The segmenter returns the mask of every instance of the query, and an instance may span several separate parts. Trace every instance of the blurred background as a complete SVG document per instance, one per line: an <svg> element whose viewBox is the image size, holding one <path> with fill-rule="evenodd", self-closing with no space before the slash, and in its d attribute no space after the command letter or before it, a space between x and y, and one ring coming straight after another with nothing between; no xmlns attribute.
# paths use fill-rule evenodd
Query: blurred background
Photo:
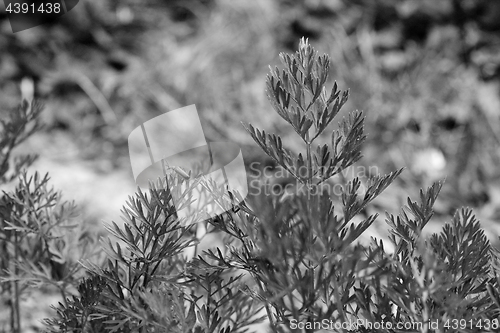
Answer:
<svg viewBox="0 0 500 333"><path fill-rule="evenodd" d="M350 98L341 117L356 109L365 111L367 139L359 166L376 166L380 174L407 167L398 181L379 198L372 209L397 213L408 195L417 198L419 189L437 180L446 179L436 210L436 229L460 206L472 206L494 242L500 220L500 1L496 0L104 0L81 0L75 8L55 22L13 34L2 3L0 7L0 109L3 114L17 106L21 99L21 81L33 82L35 96L47 105L42 117L47 127L23 145L18 153L37 153L41 156L31 169L50 173L53 185L70 200L76 199L83 220L100 227L103 221L120 220L120 208L135 189L128 155L127 138L130 132L141 123L162 113L195 103L208 141L232 141L241 145L246 163L257 161L271 166L241 126L242 121L281 135L292 150L301 148L292 130L272 109L265 95L265 80L270 66L279 65L279 52L295 52L300 38L305 36L319 52L331 55L331 85L335 80L341 89L350 89Z"/></svg>
<svg viewBox="0 0 500 333"><path fill-rule="evenodd" d="M332 59L330 80L351 93L342 115L357 109L365 111L367 140L359 166L385 173L401 167L407 167L397 184L376 202L376 209L396 212L407 195L416 196L420 188L446 177L446 182L436 209L437 214L447 218L460 206L472 206L485 223L500 220L500 148L500 0L352 0L162 0L85 0L55 22L13 34L3 7L0 12L0 108L3 113L16 107L22 98L21 80L33 83L35 97L46 104L43 116L45 131L36 135L20 149L19 153L34 152L41 155L32 169L50 173L55 187L62 190L67 198L76 200L86 221L100 225L103 221L120 220L120 207L135 189L128 155L127 138L130 132L141 123L165 112L196 103L208 141L233 141L241 146L247 165L254 161L271 166L241 126L243 122L280 134L291 149L302 149L290 127L272 110L265 93L265 79L270 67L279 65L279 52L295 52L300 38L305 36L319 52L329 54Z"/></svg>
<svg viewBox="0 0 500 333"><path fill-rule="evenodd" d="M407 195L417 195L419 188L446 177L446 182L436 210L438 215L448 216L461 206L473 206L485 222L499 220L500 190L499 172L500 158L500 0L422 0L418 1L266 0L158 0L138 1L86 0L55 22L13 34L4 10L0 11L0 108L4 114L17 106L22 97L21 81L33 83L35 97L46 104L43 118L46 128L21 147L19 153L34 152L41 156L32 169L50 173L55 186L63 191L68 199L76 199L88 222L119 219L119 208L135 189L128 156L127 137L132 130L144 121L171 110L191 104L197 105L208 141L234 141L242 147L247 164L257 161L270 165L240 124L249 122L267 131L280 134L292 149L302 148L291 128L274 113L265 95L265 78L270 66L279 65L279 52L294 52L301 37L307 37L317 50L332 57L331 83L337 81L341 89L350 89L350 99L341 116L357 109L365 111L367 139L359 166L376 167L381 174L406 166L398 182L377 204L383 210L396 211Z"/></svg>

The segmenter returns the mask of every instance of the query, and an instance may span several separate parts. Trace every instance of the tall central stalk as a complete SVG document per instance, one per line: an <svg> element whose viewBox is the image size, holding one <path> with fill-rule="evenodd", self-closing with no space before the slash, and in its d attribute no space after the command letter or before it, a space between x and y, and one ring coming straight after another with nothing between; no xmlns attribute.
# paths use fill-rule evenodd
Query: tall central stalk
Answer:
<svg viewBox="0 0 500 333"><path fill-rule="evenodd" d="M306 151L307 167L308 171L306 187L307 187L308 203L307 212L308 219L309 237L307 249L309 258L310 258L312 254L313 248L314 234L312 226L312 215L311 198L311 194L313 183L312 157L311 150L311 144L309 130L306 135ZM315 281L314 274L313 262L309 259L308 266L308 274L311 279L311 283L309 287L309 297L313 298L314 288L315 290L314 281Z"/></svg>

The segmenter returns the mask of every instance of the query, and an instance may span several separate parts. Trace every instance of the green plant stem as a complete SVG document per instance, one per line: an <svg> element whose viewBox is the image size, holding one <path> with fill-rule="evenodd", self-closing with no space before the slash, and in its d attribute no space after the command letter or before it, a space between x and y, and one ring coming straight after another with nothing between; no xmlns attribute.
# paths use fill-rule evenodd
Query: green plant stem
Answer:
<svg viewBox="0 0 500 333"><path fill-rule="evenodd" d="M13 281L14 287L14 291L13 304L12 313L14 318L14 322L13 333L20 333L21 328L20 309L20 300L18 280ZM17 232L14 232L14 260L17 261L18 259L18 244L19 242ZM18 266L14 263L14 268L15 276L18 277Z"/></svg>
<svg viewBox="0 0 500 333"><path fill-rule="evenodd" d="M312 160L311 147L312 141L310 141L310 135L308 130L306 137L306 153L308 173L307 181L308 201L308 221L309 232L308 253L310 258L313 247L314 233L313 235L312 220L311 193L313 182ZM312 285L309 286L309 297L313 297L314 289L315 274L312 262L309 259L308 268L309 272L309 276L311 280Z"/></svg>
<svg viewBox="0 0 500 333"><path fill-rule="evenodd" d="M277 327L273 317L272 311L266 299L265 303L265 307L266 313L270 323L270 325L274 333L278 333ZM257 279L256 280L260 290L263 292L264 292L264 288L262 284L262 282Z"/></svg>
<svg viewBox="0 0 500 333"><path fill-rule="evenodd" d="M277 327L273 317L272 310L266 298L264 305L269 322L273 332L278 333ZM251 255L251 252L247 244L242 236L238 237L237 237L240 241L247 255ZM262 293L266 292L265 291L264 287L261 281L253 274L252 274L257 285Z"/></svg>

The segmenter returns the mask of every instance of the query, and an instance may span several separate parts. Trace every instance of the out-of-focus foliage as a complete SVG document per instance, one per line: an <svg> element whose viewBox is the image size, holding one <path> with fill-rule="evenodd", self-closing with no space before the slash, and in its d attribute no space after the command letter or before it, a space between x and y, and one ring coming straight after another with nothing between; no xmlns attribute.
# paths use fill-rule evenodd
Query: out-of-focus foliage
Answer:
<svg viewBox="0 0 500 333"><path fill-rule="evenodd" d="M320 56L303 38L295 54L280 54L284 69L272 69L267 78L267 94L275 112L292 127L306 146L302 152L287 148L280 135L270 134L251 125L245 126L251 137L265 153L303 185L303 190L274 196L260 195L257 201L248 200L230 208L223 214L206 220L208 233L223 232L225 245L198 252L191 260L182 255L183 251L195 245L205 236L189 235L191 220L177 215L170 190L163 187L161 179L145 193L139 190L123 209L124 225L113 224L109 229L113 237L104 247L108 256L104 264L84 265L91 277L81 280L77 294L57 306L57 316L46 321L52 332L144 332L235 333L247 331L267 317L269 332L319 332L323 330L345 332L416 332L496 332L500 327L498 316L500 305L498 266L498 253L493 249L471 210L462 208L440 232L425 240L421 232L434 216L433 208L443 183L436 182L426 190L421 190L418 202L409 198L397 216L385 213L390 235L388 243L373 237L370 246L356 244L358 239L377 218L378 214L354 219L400 175L402 170L370 178L365 189L361 190L361 181L357 176L343 185L340 198L317 188L325 181L340 173L360 159L361 145L365 139L362 113L354 112L338 124L338 130L331 132L331 143L317 145L321 134L339 113L349 96L335 84L331 90L326 88L330 58L326 55ZM180 185L183 181L174 174L166 176L169 184ZM393 246L394 251L385 251L388 244Z"/></svg>
<svg viewBox="0 0 500 333"><path fill-rule="evenodd" d="M90 257L93 240L84 224L72 224L71 218L76 214L74 204L62 201L60 193L49 187L49 175L42 177L37 173L29 177L25 169L35 160L36 156L26 155L13 157L13 151L24 141L42 128L39 119L43 107L38 103L29 103L25 99L18 108L9 112L9 117L1 120L0 143L0 185L4 185L14 180L18 181L16 188L10 192L1 191L0 200L0 331L4 331L6 310L7 310L12 333L19 333L23 330L22 321L23 316L21 302L36 287L51 287L65 299L68 291L79 284L82 268L78 260Z"/></svg>
<svg viewBox="0 0 500 333"><path fill-rule="evenodd" d="M496 113L500 104L498 78L499 74L498 39L499 6L494 0L384 1L355 0L247 1L240 0L136 1L89 0L81 3L57 22L11 35L6 17L0 17L0 90L3 106L12 107L17 103L17 82L26 76L34 78L37 96L46 99L47 107L45 118L50 130L66 133L72 141L79 142L81 158L108 159L118 168L128 163L126 137L137 124L162 112L195 103L201 112L205 133L210 140L230 139L247 148L244 152L252 160L260 156L249 144L248 138L233 129L244 119L260 124L269 124L295 144L300 143L287 134L289 127L267 111L263 76L269 63L276 63L278 50L294 49L298 38L304 36L315 42L319 50L332 56L331 70L339 84L350 88L354 97L347 106L367 111L367 131L372 139L366 149L364 163L388 170L398 165L412 166L404 180L406 185L426 185L439 177L449 176L444 189L447 202L439 210L448 211L465 204L481 207L497 200L491 187L499 177L497 169L500 122Z"/></svg>
<svg viewBox="0 0 500 333"><path fill-rule="evenodd" d="M92 160L109 159L116 169L128 165L126 137L138 123L169 110L195 102L201 112L204 130L209 140L228 139L240 143L249 162L264 158L251 145L251 138L238 129L241 120L276 133L271 146L259 143L292 168L304 161L297 157L278 155L279 136L290 151L299 151L309 123L283 122L282 115L270 112L264 91L267 64L277 64L279 51L295 50L300 36L308 37L320 51L331 55L330 73L341 87L349 88L353 97L346 102L346 109L363 109L367 117L364 122L368 137L362 152L366 156L354 165L377 165L384 172L406 166L407 170L373 204L377 211L397 209L408 193L435 181L447 177L435 209L438 219L462 205L476 206L483 222L498 222L500 122L497 111L500 109L499 67L500 6L496 0L85 0L58 22L11 35L6 17L0 12L0 107L3 111L14 108L18 104L17 87L23 77L33 77L37 96L46 100L47 110L42 114L49 133L61 133L67 139L78 144L79 157ZM397 273L387 282L391 287L386 293L376 293L381 309L388 314L390 309L382 307L397 294L411 294L410 298L399 303L397 316L440 316L443 311L457 315L485 315L484 304L500 299L495 279L475 278L476 274L485 273L479 260L462 273L456 268L487 252L489 247L468 209L459 213L441 235L420 246L426 250L407 247L408 239L418 238L438 188L423 192L421 205L409 201L410 218L406 212L387 218L394 230L392 245L411 259L403 262L396 261L388 269ZM137 311L150 300L147 306L160 309L165 304L181 305L178 290L164 289L156 300L146 291L138 295L137 303L116 302L135 315L135 323L151 319L152 312L159 326L169 324L172 318L157 316L153 310L150 314ZM60 314L65 321L73 309L79 319L86 319L84 312L96 305L93 302L103 280L94 276L80 285L81 299L71 297ZM245 258L248 269L265 271L270 282L274 276L286 275L273 269L277 264L263 256ZM356 286L356 298L366 314L373 313L369 285ZM328 149L313 150L318 164L327 163L332 154ZM44 273L43 267L61 261L48 249L38 272ZM465 248L475 256L455 251L459 237L474 244ZM113 276L111 270L101 273L120 287L121 277ZM192 324L191 308L176 314ZM201 317L207 322L216 316L208 306ZM277 314L286 316L286 307L294 304L279 303ZM211 279L210 275L197 278L200 289ZM30 242L33 235L25 230L17 230ZM277 238L282 229L265 230ZM277 211L285 215L295 211L287 207ZM354 117L351 126L359 126L361 117ZM140 269L135 272L140 279L148 275ZM354 264L351 260L343 261L344 268ZM26 190L29 177L19 187ZM347 284L351 277L347 275L340 278ZM496 261L496 254L482 256ZM476 307L475 312L467 308L468 302ZM15 202L16 195L2 197ZM378 253L379 245L374 245L373 256ZM272 166L277 162L270 159L264 161ZM350 148L359 154L357 143Z"/></svg>

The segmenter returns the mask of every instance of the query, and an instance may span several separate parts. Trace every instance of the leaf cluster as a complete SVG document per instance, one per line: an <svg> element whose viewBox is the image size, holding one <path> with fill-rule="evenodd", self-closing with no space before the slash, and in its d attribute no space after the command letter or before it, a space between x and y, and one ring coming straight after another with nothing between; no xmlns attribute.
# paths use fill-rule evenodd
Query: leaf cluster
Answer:
<svg viewBox="0 0 500 333"><path fill-rule="evenodd" d="M246 129L263 151L294 177L304 190L276 196L257 196L227 208L224 213L196 224L178 214L177 208L192 200L187 194L174 204L172 191L182 191L182 185L190 184L187 175L167 174L144 193L139 189L122 210L123 222L109 225L109 238L101 242L107 256L102 263L81 261L87 276L79 281L78 293L64 299L56 309L58 315L45 321L52 332L152 332L238 333L251 331L253 325L267 321L272 332L302 331L291 328L293 323L350 322L364 321L365 325L351 329L341 328L345 332L402 332L397 323L420 323L420 326L405 327L405 332L492 332L500 330L497 319L500 307L500 255L490 244L470 209L461 209L442 230L428 239L422 238L422 230L433 217L433 208L443 183L439 182L420 192L419 201L409 199L398 215L387 213L385 218L390 236L387 242L374 238L368 246L360 243L361 236L378 218L377 214L363 215L366 207L394 182L402 170L364 180L357 177L346 181L338 194L316 189L361 159L361 144L365 139L362 113L354 112L339 122L327 142L313 147L336 117L347 100L348 94L339 90L337 85L327 89L330 61L327 55L320 56L303 38L296 54L281 54L284 69L273 69L267 79L267 92L273 108L294 130L304 143L305 151L296 152L286 148L281 137L247 125ZM57 204L57 195L44 187L48 179L22 175L18 189L12 194L4 195L1 235L10 235L29 258L42 254L34 266L27 266L20 260L9 261L9 266L3 269L5 283L19 280L22 274L46 271L47 262L60 261L63 256L57 245L56 226L69 218ZM227 198L242 198L238 193L214 188L214 184L202 183L225 203ZM226 246L214 246L199 252L198 247L205 237L218 235ZM303 331L315 332L321 329L312 325ZM438 329L429 327L435 319L440 323ZM369 323L387 323L381 327L371 327ZM163 186L165 182L176 185L173 189Z"/></svg>

